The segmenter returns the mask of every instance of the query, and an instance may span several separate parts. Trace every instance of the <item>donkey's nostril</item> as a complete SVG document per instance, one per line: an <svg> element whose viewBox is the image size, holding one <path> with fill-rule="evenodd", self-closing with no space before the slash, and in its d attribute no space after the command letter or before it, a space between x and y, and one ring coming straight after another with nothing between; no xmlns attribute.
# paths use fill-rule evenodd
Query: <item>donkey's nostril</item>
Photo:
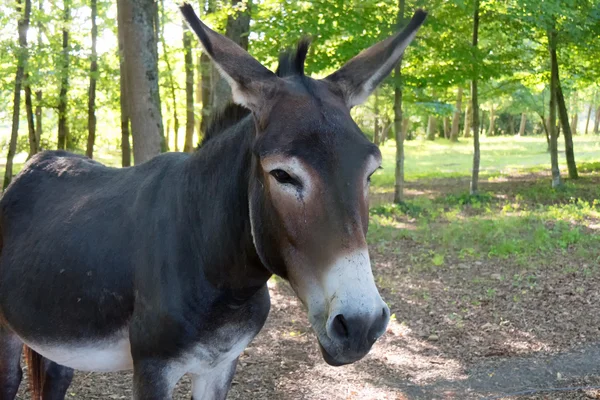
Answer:
<svg viewBox="0 0 600 400"><path fill-rule="evenodd" d="M332 324L332 330L334 334L340 338L348 338L349 334L349 332L346 320L342 314L339 314L333 319Z"/></svg>

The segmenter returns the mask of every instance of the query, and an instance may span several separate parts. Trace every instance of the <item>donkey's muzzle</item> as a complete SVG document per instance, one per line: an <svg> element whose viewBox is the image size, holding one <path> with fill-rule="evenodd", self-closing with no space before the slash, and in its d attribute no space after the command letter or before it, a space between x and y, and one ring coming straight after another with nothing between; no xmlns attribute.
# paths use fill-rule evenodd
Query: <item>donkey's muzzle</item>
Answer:
<svg viewBox="0 0 600 400"><path fill-rule="evenodd" d="M324 359L328 364L336 366L351 363L357 361L362 358L368 353L375 342L386 330L390 317L390 312L388 307L385 303L381 302L379 307L368 313L363 312L359 313L343 312L335 313L327 320L326 330L329 341L327 349L321 343L321 348Z"/></svg>

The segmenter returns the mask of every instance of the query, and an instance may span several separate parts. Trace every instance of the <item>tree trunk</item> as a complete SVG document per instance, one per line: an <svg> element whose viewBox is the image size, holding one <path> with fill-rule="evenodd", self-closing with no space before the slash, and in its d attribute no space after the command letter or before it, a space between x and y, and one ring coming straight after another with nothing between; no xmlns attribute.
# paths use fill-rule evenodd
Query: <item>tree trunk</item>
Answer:
<svg viewBox="0 0 600 400"><path fill-rule="evenodd" d="M32 99L32 92L31 87L28 81L30 77L26 71L24 74L24 89L25 93L26 113L28 128L29 149L29 153L27 159L29 159L38 152L38 143L35 128Z"/></svg>
<svg viewBox="0 0 600 400"><path fill-rule="evenodd" d="M550 85L549 123L550 137L550 150L551 160L552 182L552 187L554 188L562 186L562 181L559 168L558 159L557 133L556 130L556 114L558 78L558 63L556 53L557 32L553 27L547 31L548 38L551 68Z"/></svg>
<svg viewBox="0 0 600 400"><path fill-rule="evenodd" d="M573 147L572 133L569 125L567 111L565 101L560 82L558 68L558 64L556 67L557 85L556 89L558 112L565 142L565 151L567 164L570 178L573 179L578 179L578 174L575 159ZM555 57L556 59L556 52Z"/></svg>
<svg viewBox="0 0 600 400"><path fill-rule="evenodd" d="M455 111L453 117L451 132L450 136L450 140L454 142L458 141L459 128L461 112L462 99L462 95L463 91L462 87L459 87L457 93L457 98L455 107Z"/></svg>
<svg viewBox="0 0 600 400"><path fill-rule="evenodd" d="M436 126L436 120L434 116L430 115L428 118L427 132L427 136L426 139L431 141L435 140Z"/></svg>
<svg viewBox="0 0 600 400"><path fill-rule="evenodd" d="M508 132L511 136L515 134L515 124L514 117L513 115L509 115L508 124Z"/></svg>
<svg viewBox="0 0 600 400"><path fill-rule="evenodd" d="M60 84L57 111L58 109L58 149L67 149L67 144L68 129L67 122L68 92L69 86L69 64L70 60L69 41L70 8L70 0L64 0L62 38L62 58L60 68Z"/></svg>
<svg viewBox="0 0 600 400"><path fill-rule="evenodd" d="M593 133L596 134L600 133L599 132L600 124L600 108L599 106L596 110L594 128Z"/></svg>
<svg viewBox="0 0 600 400"><path fill-rule="evenodd" d="M545 133L546 138L547 142L547 152L550 152L550 136L548 128L548 124L543 115L540 115L541 121L542 126Z"/></svg>
<svg viewBox="0 0 600 400"><path fill-rule="evenodd" d="M573 91L573 95L572 102L573 100L572 109L573 107L571 126L571 134L576 136L577 132L578 118L578 98L576 90L574 93ZM560 111L560 98L559 101L558 105L559 109L559 113ZM560 80L560 78L558 82L559 87L561 87ZM561 94L558 95L561 96Z"/></svg>
<svg viewBox="0 0 600 400"><path fill-rule="evenodd" d="M140 164L158 155L165 146L163 132L158 81L157 56L157 46L155 32L155 5L153 0L117 0L118 13L122 13L124 47L128 106L128 114L131 120L131 130L133 141L134 164Z"/></svg>
<svg viewBox="0 0 600 400"><path fill-rule="evenodd" d="M495 111L494 106L492 103L490 114L489 128L487 134L489 136L494 136L495 122Z"/></svg>
<svg viewBox="0 0 600 400"><path fill-rule="evenodd" d="M31 0L25 0L25 12L23 13L21 0L17 0L17 12L20 17L18 21L18 30L19 44L15 82L11 136L8 150L3 187L3 191L10 184L13 174L13 162L16 151L18 137L19 121L20 114L21 90L28 56L27 47L27 33L29 26L29 20L31 13Z"/></svg>
<svg viewBox="0 0 600 400"><path fill-rule="evenodd" d="M471 124L472 118L471 108L468 104L465 109L464 130L464 137L469 139L470 135Z"/></svg>
<svg viewBox="0 0 600 400"><path fill-rule="evenodd" d="M444 138L446 139L450 139L451 127L450 121L449 117L444 117L443 122Z"/></svg>
<svg viewBox="0 0 600 400"><path fill-rule="evenodd" d="M378 147L380 143L380 131L379 108L379 98L378 94L379 94L377 89L375 89L374 94L374 126L373 141Z"/></svg>
<svg viewBox="0 0 600 400"><path fill-rule="evenodd" d="M485 110L482 110L481 113L481 117L479 121L479 128L480 136L484 135L483 134L483 131L485 115Z"/></svg>
<svg viewBox="0 0 600 400"><path fill-rule="evenodd" d="M478 185L480 162L479 119L478 86L478 69L477 60L473 64L474 71L471 86L471 103L472 123L474 142L473 164L472 171L472 176L470 188L470 195L478 195ZM473 25L472 47L476 51L478 44L479 12L479 0L474 0Z"/></svg>
<svg viewBox="0 0 600 400"><path fill-rule="evenodd" d="M126 76L127 72L125 66L124 37L124 26L123 13L119 8L118 15L118 40L119 50L120 86L120 102L121 136L122 166L127 167L131 166L131 148L129 139L130 135L129 125L130 123L130 119L128 109L129 105ZM118 2L116 6L120 7Z"/></svg>
<svg viewBox="0 0 600 400"><path fill-rule="evenodd" d="M183 40L185 64L186 86L186 134L184 147L184 151L190 153L194 151L194 130L195 126L194 103L194 69L192 49L192 35L184 22L183 24Z"/></svg>
<svg viewBox="0 0 600 400"><path fill-rule="evenodd" d="M394 203L398 204L404 202L404 187L405 179L404 162L405 158L404 151L404 141L408 124L408 119L403 119L402 100L402 77L401 72L402 56L395 67L394 76L394 127L396 146L395 169ZM398 25L404 24L405 0L398 0L398 12L397 19Z"/></svg>
<svg viewBox="0 0 600 400"><path fill-rule="evenodd" d="M35 93L36 98L35 117L35 132L37 148L37 152L41 150L42 121L42 105L43 95L42 90L37 90ZM42 37L42 24L38 20L38 35L37 39L38 43L38 49L41 49L43 44ZM42 12L43 8L43 0L39 0L38 5L39 12Z"/></svg>
<svg viewBox="0 0 600 400"><path fill-rule="evenodd" d="M585 131L584 134L587 135L589 131L589 125L591 117L592 109L592 104L590 103L588 107L588 111L586 121Z"/></svg>
<svg viewBox="0 0 600 400"><path fill-rule="evenodd" d="M88 106L88 133L86 154L88 158L93 158L94 147L96 135L96 119L95 110L96 106L95 102L96 94L96 86L98 66L97 61L96 40L97 42L97 25L96 21L97 13L97 0L91 0L91 17L92 25L91 36L92 40L91 55L90 80Z"/></svg>
<svg viewBox="0 0 600 400"><path fill-rule="evenodd" d="M521 119L518 136L523 136L525 135L526 125L526 121L527 121L526 117L526 113L522 113L521 118Z"/></svg>
<svg viewBox="0 0 600 400"><path fill-rule="evenodd" d="M165 38L163 28L166 23L166 17L164 5L164 0L161 0L160 15L161 24L160 22L158 37L160 38L163 50L163 60L165 63L167 71L167 81L169 93L170 93L173 110L174 134L174 151L178 153L179 149L178 145L179 121L177 111L176 88L175 90L174 75L173 70L171 66L169 50ZM165 140L165 148L167 152L169 149L169 140Z"/></svg>

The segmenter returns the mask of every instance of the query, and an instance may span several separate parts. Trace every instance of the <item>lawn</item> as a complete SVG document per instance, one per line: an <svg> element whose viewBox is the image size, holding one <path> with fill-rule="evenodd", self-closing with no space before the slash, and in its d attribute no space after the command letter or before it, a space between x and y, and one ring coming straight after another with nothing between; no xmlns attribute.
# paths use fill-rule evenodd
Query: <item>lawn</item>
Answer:
<svg viewBox="0 0 600 400"><path fill-rule="evenodd" d="M444 139L438 139L433 142L425 140L415 140L405 142L405 177L407 181L412 181L425 178L438 178L465 177L471 175L473 144L472 139L461 139L457 144ZM542 136L532 136L520 137L481 137L481 178L493 176L506 175L527 171L550 170L550 156L547 150L546 139ZM395 164L395 142L389 140L381 149L383 156L383 168L372 177L372 184L377 190L388 191L393 189ZM574 145L576 161L581 162L600 161L600 136L574 136ZM564 153L564 143L559 143L559 161L561 170L565 171L566 165Z"/></svg>

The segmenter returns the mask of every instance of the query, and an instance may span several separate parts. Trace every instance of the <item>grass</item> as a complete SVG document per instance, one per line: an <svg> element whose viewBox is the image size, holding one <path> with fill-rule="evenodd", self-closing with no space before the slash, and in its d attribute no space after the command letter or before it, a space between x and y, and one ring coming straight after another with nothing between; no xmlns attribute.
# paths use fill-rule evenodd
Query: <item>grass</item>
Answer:
<svg viewBox="0 0 600 400"><path fill-rule="evenodd" d="M471 139L462 139L457 144L444 139L437 139L436 141L416 140L405 142L405 177L408 182L420 179L465 177L471 175L473 143ZM542 136L528 136L524 137L481 137L481 174L483 178L522 172L549 170L550 166L550 157L547 151L546 139ZM591 135L585 136L574 136L574 145L576 159L584 171L591 169L600 170L598 159L600 152L600 137ZM374 174L372 178L372 184L375 189L385 191L392 190L394 183L395 159L395 142L389 140L381 149L383 157L383 169ZM559 145L559 161L564 173L566 166L564 154L564 144Z"/></svg>

